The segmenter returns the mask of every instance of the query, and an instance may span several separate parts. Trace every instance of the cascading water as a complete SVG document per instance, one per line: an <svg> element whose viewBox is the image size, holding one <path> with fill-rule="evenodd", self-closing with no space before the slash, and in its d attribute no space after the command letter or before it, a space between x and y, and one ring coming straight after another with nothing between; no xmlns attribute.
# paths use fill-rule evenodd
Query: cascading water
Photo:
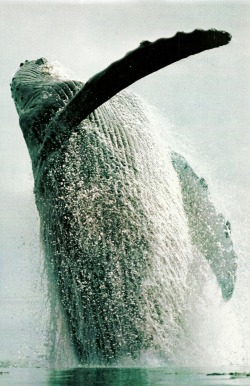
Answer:
<svg viewBox="0 0 250 386"><path fill-rule="evenodd" d="M46 199L46 205L37 201L42 223L42 238L49 242L44 254L49 258L46 264L52 281L56 280L66 319L79 355L89 363L99 363L112 360L116 357L131 357L151 347L170 356L181 331L181 321L189 293L187 277L194 254L189 237L187 222L183 207L179 181L173 169L168 149L162 145L156 131L144 112L147 108L136 96L127 92L122 92L97 110L82 123L80 133L73 135L63 158L57 156L50 161L52 166L43 184L47 188L40 200ZM61 353L60 347L56 347L54 352ZM63 342L61 337L56 342Z"/></svg>
<svg viewBox="0 0 250 386"><path fill-rule="evenodd" d="M171 162L181 176L184 160L180 157L175 157L162 139L147 106L133 94L126 91L118 94L84 121L78 134L73 134L64 157L55 154L45 184L48 190L43 192L42 200L46 198L46 207L37 202L40 211L43 239L49 240L50 249L45 249L47 272L49 276L52 326L51 331L52 346L50 360L60 366L73 361L72 335L79 357L85 358L85 363L97 364L112 362L116 356L126 363L137 358L163 358L179 363L190 357L190 338L194 353L207 352L195 335L199 329L199 320L201 309L207 315L208 293L221 305L223 301L213 272L205 258L207 249L213 255L215 246L220 256L220 266L216 266L216 260L211 260L223 280L223 272L232 270L235 260L231 245L224 233L223 218L218 215L208 199L204 180L197 178L190 168L182 176L184 185L192 175L193 180L185 188L185 194ZM197 242L192 233L197 234L197 224L193 226L187 211L189 199L194 205L202 208L206 216L204 222L211 232L214 221L211 243L205 238L207 230L203 231L203 237ZM220 309L216 301L210 299L210 311L214 313L214 308Z"/></svg>
<svg viewBox="0 0 250 386"><path fill-rule="evenodd" d="M211 199L209 192L209 187L204 179L197 176L180 153L191 160L198 150L194 150L194 144L185 145L176 135L176 127L173 126L150 107L147 111L157 131L169 146L172 152L172 161L180 180L180 189L182 193L182 200L188 223L189 233L193 246L193 259L191 263L187 282L189 292L181 326L182 330L176 346L169 357L172 364L191 367L196 366L206 367L211 366L229 368L233 365L248 366L249 362L249 341L246 332L248 328L248 313L243 305L248 303L245 298L249 266L247 248L239 248L240 244L244 244L244 233L238 229L238 236L236 224L241 225L236 217L233 226L233 235L234 245L238 258L232 248L232 243L230 237L230 224L223 217L217 209L223 200L219 199L221 192L214 191ZM236 287L232 297L228 302L223 299L227 291L230 299L230 280L227 274L231 272L231 279L235 275L236 263L240 265L240 273L237 269ZM161 364L160 359L150 355L142 358L148 364L156 363ZM201 170L205 164L204 159L200 155L198 162L202 165ZM211 202L217 196L216 209ZM205 237L207 232L211 232L209 238ZM222 169L221 174L222 181L224 172ZM213 260L213 255L220 258ZM203 217L203 223L198 219ZM222 204L223 212L226 208ZM229 287L225 285L227 280ZM235 207L237 213L239 208Z"/></svg>

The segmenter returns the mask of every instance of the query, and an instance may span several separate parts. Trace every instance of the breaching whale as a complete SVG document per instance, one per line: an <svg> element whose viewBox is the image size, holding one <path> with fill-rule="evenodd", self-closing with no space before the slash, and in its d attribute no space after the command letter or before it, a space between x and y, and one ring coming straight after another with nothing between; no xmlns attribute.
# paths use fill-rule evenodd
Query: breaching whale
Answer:
<svg viewBox="0 0 250 386"><path fill-rule="evenodd" d="M196 30L191 33L180 32L170 39L160 39L152 43L147 41L85 83L67 79L56 72L45 58L23 62L12 80L11 88L23 133L31 158L35 184L34 189L36 203L40 217L41 235L49 278L54 284L76 355L81 363L106 363L127 356L135 357L148 348L169 352L174 345L182 325L182 316L188 292L188 277L196 253L201 254L206 258L215 274L225 300L231 297L235 282L236 258L230 237L230 225L215 209L209 198L206 183L195 174L183 157L165 147L151 123L144 104L138 97L124 88L141 78L170 64L194 54L227 44L232 39L228 33L214 30Z"/></svg>

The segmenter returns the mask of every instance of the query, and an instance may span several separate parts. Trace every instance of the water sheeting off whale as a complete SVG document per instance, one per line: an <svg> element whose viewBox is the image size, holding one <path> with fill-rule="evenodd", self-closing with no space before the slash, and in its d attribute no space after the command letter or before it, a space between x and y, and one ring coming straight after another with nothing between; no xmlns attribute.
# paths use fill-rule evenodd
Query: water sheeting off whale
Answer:
<svg viewBox="0 0 250 386"><path fill-rule="evenodd" d="M144 350L151 348L169 353L174 346L181 329L182 317L188 293L188 276L197 250L208 260L215 273L225 299L232 295L235 280L236 260L229 234L225 229L228 223L218 215L209 199L200 190L198 179L182 157L168 150L162 142L147 113L147 108L141 100L129 91L120 91L135 81L169 64L205 50L227 44L231 38L227 32L196 30L190 34L177 33L173 38L141 43L139 47L92 78L85 84L67 79L56 73L51 65L43 58L22 63L11 84L12 93L20 119L20 124L31 158L35 183L34 191L41 224L41 235L49 278L54 284L76 355L81 363L105 363L124 357L136 357ZM193 207L199 207L198 216Z"/></svg>

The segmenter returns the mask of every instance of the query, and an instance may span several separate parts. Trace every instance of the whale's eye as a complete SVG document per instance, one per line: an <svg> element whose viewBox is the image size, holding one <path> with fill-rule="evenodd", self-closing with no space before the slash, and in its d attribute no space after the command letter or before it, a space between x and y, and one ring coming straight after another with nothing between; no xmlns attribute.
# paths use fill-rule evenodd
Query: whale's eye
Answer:
<svg viewBox="0 0 250 386"><path fill-rule="evenodd" d="M24 64L25 63L20 63L20 67L22 67Z"/></svg>

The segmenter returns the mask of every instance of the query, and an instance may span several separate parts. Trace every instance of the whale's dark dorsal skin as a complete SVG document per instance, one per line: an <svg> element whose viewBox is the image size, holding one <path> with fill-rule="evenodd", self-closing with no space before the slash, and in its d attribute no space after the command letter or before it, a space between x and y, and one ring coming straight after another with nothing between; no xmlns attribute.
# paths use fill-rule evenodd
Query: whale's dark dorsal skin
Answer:
<svg viewBox="0 0 250 386"><path fill-rule="evenodd" d="M79 360L84 363L107 363L123 356L135 357L148 347L170 352L179 333L185 301L186 286L193 248L190 238L209 262L216 275L225 299L231 296L234 286L236 265L229 234L224 228L224 224L203 192L199 190L199 180L183 158L173 153L172 157L161 150L161 145L154 136L142 102L131 93L122 90L131 84L149 74L177 61L200 52L227 44L232 37L226 32L196 30L191 33L180 32L170 39L160 39L152 43L144 40L139 47L84 83L60 76L45 58L23 62L13 79L11 87L24 137L30 154L34 174L36 202L40 217L41 233L48 270L55 284L75 351ZM198 235L203 213L212 208L211 216L218 222L213 229L227 239L228 253L225 257L221 249L218 257L218 237L208 237L213 219L204 222L202 237ZM197 217L189 197L190 183L197 187L200 212ZM212 254L207 252L207 236L210 244L216 244ZM180 183L182 190L183 202L178 189Z"/></svg>

